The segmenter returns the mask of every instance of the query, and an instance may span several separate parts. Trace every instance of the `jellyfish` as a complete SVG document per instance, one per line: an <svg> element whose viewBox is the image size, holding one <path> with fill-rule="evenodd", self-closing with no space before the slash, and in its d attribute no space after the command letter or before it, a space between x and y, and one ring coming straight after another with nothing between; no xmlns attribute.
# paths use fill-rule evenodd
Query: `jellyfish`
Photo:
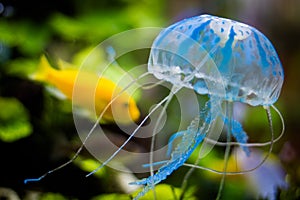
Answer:
<svg viewBox="0 0 300 200"><path fill-rule="evenodd" d="M156 184L163 180L175 170L184 164L194 150L207 137L211 141L220 134L210 131L217 118L221 118L227 128L227 145L232 135L248 156L250 152L246 144L248 136L239 122L233 119L233 102L239 102L254 106L262 106L266 109L271 131L270 152L274 141L274 137L270 107L278 111L273 104L278 100L284 78L283 69L277 54L271 42L258 30L248 25L228 19L207 15L202 15L180 21L163 30L156 38L152 46L148 66L149 72L159 79L171 82L174 88L187 87L203 95L208 95L209 99L199 114L191 123L187 130L178 132L171 137L170 144L176 138L180 138L180 142L172 152L169 160L157 163L162 165L155 174L151 174L148 178L143 179L131 184L145 185L143 190L137 195L137 199L142 196ZM229 145L225 151L225 159L228 159ZM222 189L224 178L222 178L218 196ZM223 173L226 174L226 163Z"/></svg>
<svg viewBox="0 0 300 200"><path fill-rule="evenodd" d="M151 144L149 163L143 166L150 168L150 176L129 184L136 185L143 185L143 190L133 199L138 199L150 190L154 190L155 185L164 180L177 169L184 165L192 167L184 179L185 182L194 168L201 168L198 164L201 158L208 154L215 145L226 145L224 160L228 160L230 146L240 144L246 155L250 154L249 146L261 146L270 145L269 154L272 150L273 143L281 137L284 131L284 125L282 116L274 104L279 97L284 77L283 69L277 54L272 44L260 31L248 25L228 19L209 15L201 15L180 21L162 30L155 39L151 47L147 71L129 84L109 103L97 120L98 122L105 111L120 94L125 91L134 83L148 75L152 75L162 82L171 83L170 93L164 98L149 112L121 146L97 168L86 176L91 175L109 163L135 135L146 121L163 103L165 111L174 95L183 88L194 91L198 95L207 96L207 100L204 106L200 108L199 112L191 121L185 130L178 131L171 136L168 144L167 159L157 162L153 162L153 154L155 138L161 116L159 115L157 124L154 128ZM271 133L271 141L264 143L247 143L248 137L240 122L233 118L233 102L239 102L253 106L262 106L266 111ZM270 109L271 107L277 112L281 119L283 127L280 135L275 140ZM90 135L95 129L96 123L88 134L81 147L70 161L36 179L30 179L26 181L37 181L72 162L81 150ZM192 165L186 164L187 160L200 144L202 144L197 161ZM226 172L226 162L223 172L212 171L223 174L217 198L220 196L226 174L237 174L233 172ZM227 134L226 142L219 142L218 139L223 129L225 125ZM154 174L154 166L159 166L158 170ZM177 145L173 148L174 140L178 140ZM236 142L231 142L231 137L235 138ZM258 165L263 164L267 157Z"/></svg>

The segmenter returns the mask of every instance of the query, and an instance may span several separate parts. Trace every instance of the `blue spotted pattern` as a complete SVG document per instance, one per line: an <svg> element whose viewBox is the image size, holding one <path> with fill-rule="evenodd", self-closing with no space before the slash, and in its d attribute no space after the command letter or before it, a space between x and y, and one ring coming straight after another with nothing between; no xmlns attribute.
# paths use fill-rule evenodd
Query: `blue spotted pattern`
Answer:
<svg viewBox="0 0 300 200"><path fill-rule="evenodd" d="M253 106L262 105L268 106L274 104L278 99L283 82L284 75L282 66L275 50L270 41L258 30L248 25L228 19L207 15L201 15L178 22L161 32L154 42L151 52L148 68L157 78L166 80L176 84L184 85L185 87L194 88L194 84L198 82L193 79L186 80L182 77L188 76L192 74L197 78L197 74L195 69L208 52L213 61L220 71L226 91L226 96L221 98L225 100L243 102ZM195 50L195 46L199 47L198 51ZM169 71L173 72L171 78ZM179 67L176 71L172 68ZM176 74L181 80L176 79ZM167 60L165 55L169 55Z"/></svg>

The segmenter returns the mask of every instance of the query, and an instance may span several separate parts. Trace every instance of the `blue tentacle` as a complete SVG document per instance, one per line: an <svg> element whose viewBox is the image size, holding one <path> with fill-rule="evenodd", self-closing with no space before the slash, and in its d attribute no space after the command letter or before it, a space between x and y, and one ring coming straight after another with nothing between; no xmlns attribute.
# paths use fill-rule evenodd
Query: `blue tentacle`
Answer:
<svg viewBox="0 0 300 200"><path fill-rule="evenodd" d="M248 136L246 132L244 131L242 126L241 123L233 119L228 119L226 116L223 116L224 123L227 125L229 122L229 120L231 120L231 123L232 127L231 132L232 136L236 139L236 141L242 144L246 144L248 139ZM242 146L243 151L245 152L247 156L250 156L250 151L248 147L244 146Z"/></svg>
<svg viewBox="0 0 300 200"><path fill-rule="evenodd" d="M157 184L163 180L174 171L184 164L196 148L204 139L208 131L213 120L211 116L210 109L208 109L210 106L210 102L208 101L205 106L200 113L200 117L196 117L185 131L181 131L176 133L171 137L171 141L178 137L181 137L181 141L174 150L171 155L171 159L169 160L161 167L158 170L154 175L135 182L129 183L136 185L145 185L144 189L133 199L138 199L143 196Z"/></svg>
<svg viewBox="0 0 300 200"><path fill-rule="evenodd" d="M180 131L175 133L169 138L168 145L167 156L169 157L171 154L173 143L173 141L179 137L182 137L185 133L185 131Z"/></svg>

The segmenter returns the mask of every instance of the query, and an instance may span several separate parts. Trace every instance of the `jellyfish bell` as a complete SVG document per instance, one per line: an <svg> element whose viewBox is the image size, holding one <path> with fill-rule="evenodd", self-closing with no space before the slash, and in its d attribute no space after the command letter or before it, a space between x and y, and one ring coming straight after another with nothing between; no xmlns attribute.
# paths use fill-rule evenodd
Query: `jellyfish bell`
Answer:
<svg viewBox="0 0 300 200"><path fill-rule="evenodd" d="M246 24L227 19L209 15L202 15L180 21L163 30L156 38L152 46L149 60L148 71L154 74L157 78L171 82L175 85L181 85L193 89L200 94L209 94L211 98L216 98L221 101L234 102L241 102L253 106L261 105L268 110L269 106L273 107L280 117L283 123L281 115L273 105L279 97L283 82L284 76L282 65L276 52L273 46L266 36L256 29ZM276 140L282 136L284 129L284 123L281 134ZM270 111L268 111L268 119L271 119Z"/></svg>
<svg viewBox="0 0 300 200"><path fill-rule="evenodd" d="M191 88L196 85L201 86L203 93L210 93L228 101L238 101L246 103L253 106L262 105L266 106L274 104L277 100L280 94L284 75L282 66L277 54L273 46L266 36L256 29L248 25L228 19L218 17L209 15L202 15L178 22L162 31L157 37L153 44L149 59L148 70L158 78L176 83L185 81L183 77L193 73L195 78L200 80L190 80L189 84L185 83L186 86ZM220 95L213 90L208 90L205 85L204 81L221 78L217 84L224 84L225 92ZM208 75L206 71L202 72L206 65L211 65L212 61L216 65L220 75L216 75L212 73ZM203 59L208 53L210 58L203 63ZM171 49L176 52L172 53L168 53ZM191 63L186 63L187 59Z"/></svg>

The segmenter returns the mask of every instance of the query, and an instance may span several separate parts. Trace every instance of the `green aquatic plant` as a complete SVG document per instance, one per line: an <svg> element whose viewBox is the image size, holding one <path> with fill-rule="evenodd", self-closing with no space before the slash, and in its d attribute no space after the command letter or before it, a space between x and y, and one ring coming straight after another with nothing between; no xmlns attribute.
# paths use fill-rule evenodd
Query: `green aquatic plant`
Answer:
<svg viewBox="0 0 300 200"><path fill-rule="evenodd" d="M46 193L42 195L41 195L39 199L42 200L67 200L67 198L62 195L58 193Z"/></svg>
<svg viewBox="0 0 300 200"><path fill-rule="evenodd" d="M0 20L0 44L2 43L10 47L16 47L18 50L20 52L26 56L32 56L44 50L46 46L49 41L50 36L50 32L48 27L44 25L39 26L29 21L24 20L16 21L11 22L11 21Z"/></svg>
<svg viewBox="0 0 300 200"><path fill-rule="evenodd" d="M0 140L1 140L5 142L13 142L22 138L26 137L31 134L32 131L32 127L29 120L29 117L28 113L26 109L17 99L13 98L5 98L1 97L0 100Z"/></svg>

